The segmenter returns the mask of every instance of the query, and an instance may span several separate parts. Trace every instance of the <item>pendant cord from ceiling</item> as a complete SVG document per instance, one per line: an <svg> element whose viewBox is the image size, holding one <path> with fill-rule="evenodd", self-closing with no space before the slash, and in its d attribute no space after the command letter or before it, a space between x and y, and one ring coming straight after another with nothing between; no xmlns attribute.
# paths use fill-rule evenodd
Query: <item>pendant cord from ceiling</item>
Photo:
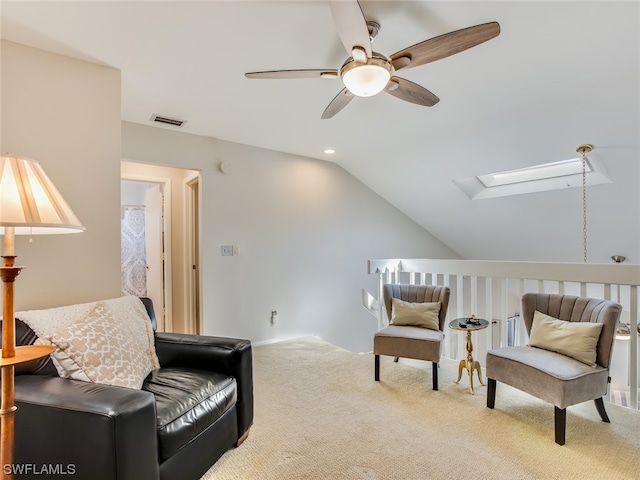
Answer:
<svg viewBox="0 0 640 480"><path fill-rule="evenodd" d="M583 262L587 264L587 245L588 241L587 214L587 195L586 188L587 184L586 179L586 169L587 159L586 154L592 151L593 147L587 144L584 144L577 147L576 151L580 153L582 158L582 202L583 224Z"/></svg>
<svg viewBox="0 0 640 480"><path fill-rule="evenodd" d="M583 218L583 262L587 264L587 207L586 184L586 156L583 152L582 161L582 196Z"/></svg>

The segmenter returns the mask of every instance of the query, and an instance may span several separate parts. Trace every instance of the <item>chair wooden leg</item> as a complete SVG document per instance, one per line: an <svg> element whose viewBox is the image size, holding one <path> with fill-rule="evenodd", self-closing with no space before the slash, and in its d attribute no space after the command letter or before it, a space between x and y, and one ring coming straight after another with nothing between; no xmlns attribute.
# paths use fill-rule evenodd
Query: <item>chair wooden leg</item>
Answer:
<svg viewBox="0 0 640 480"><path fill-rule="evenodd" d="M399 357L395 357L394 360L395 363L398 363L399 359Z"/></svg>
<svg viewBox="0 0 640 480"><path fill-rule="evenodd" d="M559 445L565 445L566 429L566 409L561 409L554 406L555 412L554 411L555 434L555 442Z"/></svg>
<svg viewBox="0 0 640 480"><path fill-rule="evenodd" d="M496 385L496 380L494 379L488 378L487 391L487 407L491 409L493 409L495 405Z"/></svg>
<svg viewBox="0 0 640 480"><path fill-rule="evenodd" d="M379 381L380 377L380 356L378 355L374 355L374 379L375 381Z"/></svg>
<svg viewBox="0 0 640 480"><path fill-rule="evenodd" d="M438 391L438 363L436 362L432 362L432 387L434 391Z"/></svg>
<svg viewBox="0 0 640 480"><path fill-rule="evenodd" d="M249 434L249 429L247 429L247 430L237 441L235 445L236 449L238 447L248 438Z"/></svg>
<svg viewBox="0 0 640 480"><path fill-rule="evenodd" d="M600 398L594 399L595 404L598 412L603 422L610 423L610 420L606 412L603 399L601 396Z"/></svg>

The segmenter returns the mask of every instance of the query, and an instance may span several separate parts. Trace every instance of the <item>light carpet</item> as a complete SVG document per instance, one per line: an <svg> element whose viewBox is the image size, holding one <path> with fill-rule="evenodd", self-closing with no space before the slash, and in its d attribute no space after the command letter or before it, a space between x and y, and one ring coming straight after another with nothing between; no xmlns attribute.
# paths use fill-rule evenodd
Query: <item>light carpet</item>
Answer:
<svg viewBox="0 0 640 480"><path fill-rule="evenodd" d="M439 392L431 389L431 364L426 362L422 367L381 357L381 382L373 382L373 355L352 353L313 337L254 347L255 419L249 437L239 448L229 451L208 471L202 480L297 480L314 479L377 480L562 479L598 480L640 479L640 413L611 404L606 405L612 424L602 423L592 401L568 408L567 417L567 442L564 447L554 443L553 406L503 384L498 384L495 410L486 408L486 387L479 386L471 396L465 377L456 385L457 361L441 360Z"/></svg>

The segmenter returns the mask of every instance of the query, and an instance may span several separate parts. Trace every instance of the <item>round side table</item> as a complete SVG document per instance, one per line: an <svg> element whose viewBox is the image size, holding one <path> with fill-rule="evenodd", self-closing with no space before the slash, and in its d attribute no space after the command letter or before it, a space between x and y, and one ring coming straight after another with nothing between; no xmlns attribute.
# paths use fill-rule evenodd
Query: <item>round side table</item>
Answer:
<svg viewBox="0 0 640 480"><path fill-rule="evenodd" d="M473 359L472 353L473 349L472 336L473 331L485 329L489 326L489 321L472 317L465 317L452 320L449 324L449 328L453 330L466 331L466 343L467 355L466 359L462 359L459 364L458 371L458 377L455 383L459 383L461 378L463 369L466 369L469 377L469 389L471 394L473 394L473 372L477 371L479 381L481 385L485 385L482 379L480 363Z"/></svg>

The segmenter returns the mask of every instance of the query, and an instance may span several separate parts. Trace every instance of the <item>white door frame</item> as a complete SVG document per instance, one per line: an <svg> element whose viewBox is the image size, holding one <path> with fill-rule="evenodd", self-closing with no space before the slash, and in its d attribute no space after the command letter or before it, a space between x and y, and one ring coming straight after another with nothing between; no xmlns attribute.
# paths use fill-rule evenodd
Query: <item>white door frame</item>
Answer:
<svg viewBox="0 0 640 480"><path fill-rule="evenodd" d="M190 271L185 277L186 281L185 304L187 312L185 317L190 325L185 325L192 334L203 334L202 315L202 296L201 287L202 283L200 259L200 217L201 194L200 190L201 182L201 176L199 172L185 178L185 199L184 204L186 208L185 223L186 240L185 245L185 264ZM196 198L193 189L193 184L197 185ZM194 238L194 232L197 232L197 238Z"/></svg>
<svg viewBox="0 0 640 480"><path fill-rule="evenodd" d="M130 181L137 181L149 183L157 183L163 185L164 199L164 223L163 230L164 256L164 312L159 311L156 307L156 315L158 323L158 330L162 331L173 332L172 303L172 290L173 292L171 261L172 257L171 238L171 227L172 223L171 214L171 179L164 177L157 177L148 175L125 173L121 173L121 180Z"/></svg>

